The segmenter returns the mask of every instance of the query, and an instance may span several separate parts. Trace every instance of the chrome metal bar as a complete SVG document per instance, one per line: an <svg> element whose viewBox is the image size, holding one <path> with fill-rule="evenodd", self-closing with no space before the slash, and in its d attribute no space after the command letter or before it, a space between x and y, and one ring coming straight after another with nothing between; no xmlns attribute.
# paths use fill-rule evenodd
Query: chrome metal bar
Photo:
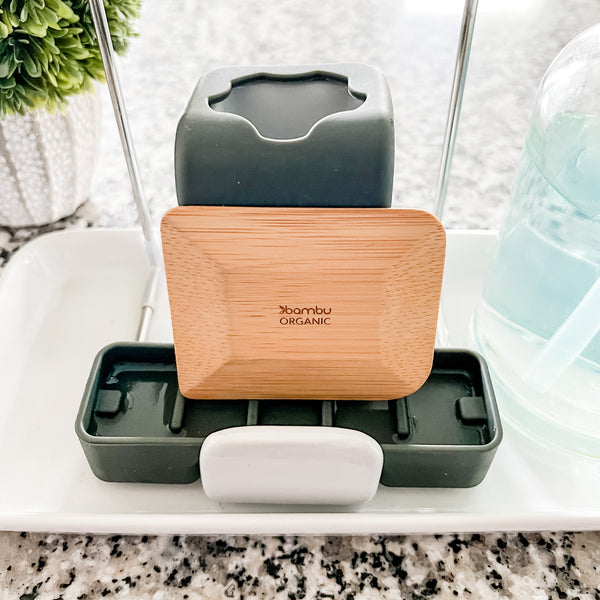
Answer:
<svg viewBox="0 0 600 600"><path fill-rule="evenodd" d="M103 0L89 0L92 17L96 31L101 55L104 67L109 92L127 166L133 194L146 244L146 251L150 262L151 270L146 286L142 302L142 311L136 336L137 341L142 341L147 337L157 293L160 270L160 262L157 242L152 227L150 214L142 183L119 78L116 66L115 56Z"/></svg>
<svg viewBox="0 0 600 600"><path fill-rule="evenodd" d="M142 302L141 315L136 336L136 341L143 341L147 339L151 322L155 308L155 304L158 293L158 286L160 278L161 270L159 266L155 265L151 268L151 272L147 280Z"/></svg>
<svg viewBox="0 0 600 600"><path fill-rule="evenodd" d="M434 213L440 220L442 219L454 149L462 102L470 54L472 40L478 4L478 0L465 0L453 81L439 172L436 191Z"/></svg>
<svg viewBox="0 0 600 600"><path fill-rule="evenodd" d="M454 72L452 88L449 106L435 197L434 214L442 220L453 156L457 131L470 55L471 46L478 5L478 0L465 0ZM445 323L444 313L440 305L436 335L436 347L447 347L449 343L448 332Z"/></svg>

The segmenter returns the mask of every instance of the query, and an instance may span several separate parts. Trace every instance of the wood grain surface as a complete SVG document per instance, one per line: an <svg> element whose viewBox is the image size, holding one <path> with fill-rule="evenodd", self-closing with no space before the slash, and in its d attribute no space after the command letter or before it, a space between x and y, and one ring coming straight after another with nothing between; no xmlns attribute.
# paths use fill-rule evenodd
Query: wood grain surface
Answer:
<svg viewBox="0 0 600 600"><path fill-rule="evenodd" d="M165 213L161 228L180 388L185 396L195 399L288 399L383 400L404 396L418 389L428 376L432 361L445 253L445 233L441 224L428 212L407 209L271 208L180 206Z"/></svg>

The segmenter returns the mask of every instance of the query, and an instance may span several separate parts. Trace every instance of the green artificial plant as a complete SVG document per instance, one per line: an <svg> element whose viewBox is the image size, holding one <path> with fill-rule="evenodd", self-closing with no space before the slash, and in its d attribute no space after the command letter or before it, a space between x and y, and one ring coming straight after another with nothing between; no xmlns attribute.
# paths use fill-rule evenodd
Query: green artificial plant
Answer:
<svg viewBox="0 0 600 600"><path fill-rule="evenodd" d="M23 114L37 108L45 108L51 111L63 108L68 100L68 96L92 89L92 80L106 81L88 0L0 0L0 118L8 114ZM125 54L129 38L133 35L132 22L138 17L141 0L103 0L116 53Z"/></svg>

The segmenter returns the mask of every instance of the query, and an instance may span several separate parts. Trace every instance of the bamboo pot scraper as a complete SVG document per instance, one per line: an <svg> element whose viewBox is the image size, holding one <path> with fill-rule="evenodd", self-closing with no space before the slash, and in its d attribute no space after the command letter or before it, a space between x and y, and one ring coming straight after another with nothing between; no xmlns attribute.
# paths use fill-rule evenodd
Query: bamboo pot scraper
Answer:
<svg viewBox="0 0 600 600"><path fill-rule="evenodd" d="M389 400L411 394L423 384L431 370L445 254L445 231L435 216L420 210L376 208L366 209L212 206L179 206L165 213L161 227L180 390L190 399Z"/></svg>

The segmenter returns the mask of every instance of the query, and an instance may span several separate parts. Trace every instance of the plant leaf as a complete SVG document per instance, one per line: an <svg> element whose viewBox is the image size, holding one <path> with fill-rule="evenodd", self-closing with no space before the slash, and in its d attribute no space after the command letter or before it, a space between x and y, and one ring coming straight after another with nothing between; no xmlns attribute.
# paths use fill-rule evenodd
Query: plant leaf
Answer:
<svg viewBox="0 0 600 600"><path fill-rule="evenodd" d="M37 37L42 37L46 35L47 25L34 22L33 20L29 20L21 25L22 30L31 35Z"/></svg>
<svg viewBox="0 0 600 600"><path fill-rule="evenodd" d="M89 6L89 0L0 0L0 117L9 113L23 114L33 108L43 107L49 110L57 110L62 108L70 95L91 89L93 80L104 81L105 76ZM133 22L139 15L141 0L104 0L113 45L117 53L124 54L130 40L134 35Z"/></svg>

